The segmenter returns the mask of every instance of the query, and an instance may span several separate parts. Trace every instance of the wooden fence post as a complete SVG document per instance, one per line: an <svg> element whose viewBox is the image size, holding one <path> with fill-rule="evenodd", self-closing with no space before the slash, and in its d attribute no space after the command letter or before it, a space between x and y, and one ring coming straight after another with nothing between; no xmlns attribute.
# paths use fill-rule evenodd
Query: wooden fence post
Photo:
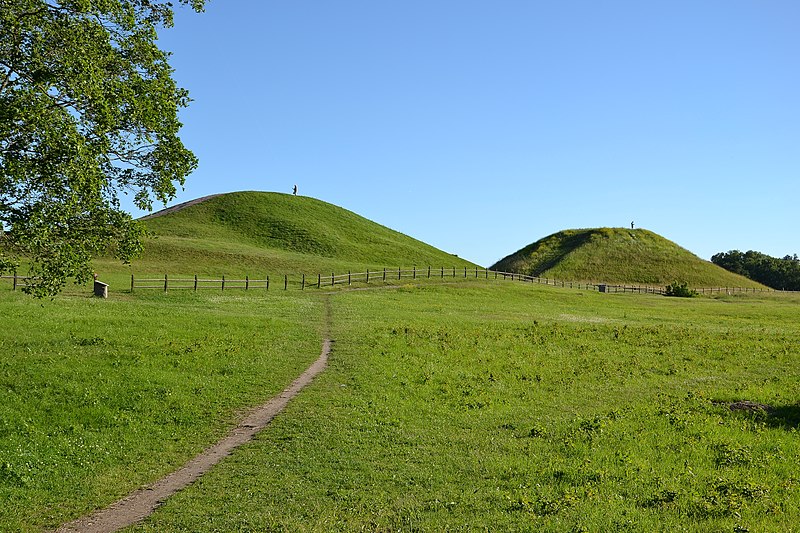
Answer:
<svg viewBox="0 0 800 533"><path fill-rule="evenodd" d="M284 279L284 290L288 290L288 274L285 274Z"/></svg>
<svg viewBox="0 0 800 533"><path fill-rule="evenodd" d="M455 266L453 266L452 271L452 277L455 278L455 270L456 272Z"/></svg>
<svg viewBox="0 0 800 533"><path fill-rule="evenodd" d="M195 293L197 291L198 283L198 278L196 274L194 276L194 289Z"/></svg>
<svg viewBox="0 0 800 533"><path fill-rule="evenodd" d="M383 280L385 283L386 279L386 269L384 266L383 271Z"/></svg>
<svg viewBox="0 0 800 533"><path fill-rule="evenodd" d="M269 275L266 275L266 289L268 292L269 288Z"/></svg>
<svg viewBox="0 0 800 533"><path fill-rule="evenodd" d="M398 267L398 280L402 279L401 278L401 267Z"/></svg>
<svg viewBox="0 0 800 533"><path fill-rule="evenodd" d="M321 288L321 275L322 274L318 273L318 289Z"/></svg>
<svg viewBox="0 0 800 533"><path fill-rule="evenodd" d="M369 271L367 268L366 273L366 282L368 285L369 281Z"/></svg>
<svg viewBox="0 0 800 533"><path fill-rule="evenodd" d="M249 290L249 276L246 275L246 279L245 280L246 284L245 286L245 290Z"/></svg>
<svg viewBox="0 0 800 533"><path fill-rule="evenodd" d="M413 272L412 279L416 280L416 267L414 264L413 268Z"/></svg>
<svg viewBox="0 0 800 533"><path fill-rule="evenodd" d="M444 274L444 268L442 265L441 270L441 277L443 280Z"/></svg>
<svg viewBox="0 0 800 533"><path fill-rule="evenodd" d="M224 291L225 287L225 277L226 276L222 275L221 284L221 290Z"/></svg>
<svg viewBox="0 0 800 533"><path fill-rule="evenodd" d="M331 287L334 287L335 282L334 277L334 272L332 272L331 277Z"/></svg>
<svg viewBox="0 0 800 533"><path fill-rule="evenodd" d="M428 269L427 277L430 279L431 275L431 267L429 264Z"/></svg>
<svg viewBox="0 0 800 533"><path fill-rule="evenodd" d="M304 290L305 286L305 274L303 273L302 275L301 290Z"/></svg>
<svg viewBox="0 0 800 533"><path fill-rule="evenodd" d="M134 274L131 274L131 292L135 291L134 290Z"/></svg>
<svg viewBox="0 0 800 533"><path fill-rule="evenodd" d="M465 265L464 270L464 277L466 280L467 276L467 268Z"/></svg>
<svg viewBox="0 0 800 533"><path fill-rule="evenodd" d="M351 271L348 271L348 285L351 285Z"/></svg>

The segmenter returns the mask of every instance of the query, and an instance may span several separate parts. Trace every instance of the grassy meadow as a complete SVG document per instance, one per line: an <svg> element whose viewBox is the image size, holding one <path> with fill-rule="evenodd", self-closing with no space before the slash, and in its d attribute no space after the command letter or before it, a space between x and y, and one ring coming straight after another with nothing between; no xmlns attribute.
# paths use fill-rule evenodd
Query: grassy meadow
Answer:
<svg viewBox="0 0 800 533"><path fill-rule="evenodd" d="M783 295L682 299L637 295L612 295L515 283L476 282L336 293L332 294L334 347L329 368L266 431L195 484L174 497L134 531L791 531L800 523L800 439L799 297ZM770 406L770 412L731 410L730 404L746 400Z"/></svg>
<svg viewBox="0 0 800 533"><path fill-rule="evenodd" d="M796 531L800 522L800 319L800 294L764 293L686 299L634 294L611 294L473 277L354 285L361 290L283 290L282 276L431 265L472 269L475 265L322 201L273 193L233 193L146 220L152 234L143 257L130 268L102 258L95 264L101 280L110 283L109 300L92 299L89 288L70 285L54 300L37 301L11 289L10 279L0 283L0 531L43 531L102 507L173 471L231 429L246 410L276 395L318 357L327 331L335 342L328 367L265 431L130 531ZM564 280L659 284L683 279L693 286L757 286L718 277L723 271L650 232L604 229L539 241L540 275ZM272 277L271 290L128 290L131 272L141 277ZM766 410L730 409L743 400L766 406Z"/></svg>
<svg viewBox="0 0 800 533"><path fill-rule="evenodd" d="M5 288L0 291L0 313L4 321L0 333L0 531L35 531L54 526L111 502L172 471L226 433L243 409L263 402L279 392L320 355L323 311L319 299L291 293L268 294L172 293L113 294L107 301L83 296L64 296L52 301L37 301Z"/></svg>

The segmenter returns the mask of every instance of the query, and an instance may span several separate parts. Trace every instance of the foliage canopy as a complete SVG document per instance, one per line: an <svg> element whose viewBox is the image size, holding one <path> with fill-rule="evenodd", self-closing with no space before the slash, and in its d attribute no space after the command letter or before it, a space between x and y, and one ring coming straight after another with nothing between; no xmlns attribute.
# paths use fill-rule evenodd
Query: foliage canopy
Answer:
<svg viewBox="0 0 800 533"><path fill-rule="evenodd" d="M140 253L142 229L120 206L119 195L132 193L136 207L150 210L154 200L165 202L174 197L176 188L197 165L196 157L179 140L178 110L189 103L188 93L173 81L167 53L156 46L157 29L173 26L173 4L159 0L0 0L0 272L16 269L21 260L30 264L29 274L38 278L28 290L38 296L55 295L70 277L81 283L91 278L91 257L105 251L126 262ZM200 12L205 0L179 0Z"/></svg>
<svg viewBox="0 0 800 533"><path fill-rule="evenodd" d="M711 261L716 264L730 271L750 278L778 290L791 290L796 291L800 290L800 258L796 255L787 255L782 258L776 258L763 253L751 250L744 253L738 250L732 250L728 252L721 252L712 256Z"/></svg>

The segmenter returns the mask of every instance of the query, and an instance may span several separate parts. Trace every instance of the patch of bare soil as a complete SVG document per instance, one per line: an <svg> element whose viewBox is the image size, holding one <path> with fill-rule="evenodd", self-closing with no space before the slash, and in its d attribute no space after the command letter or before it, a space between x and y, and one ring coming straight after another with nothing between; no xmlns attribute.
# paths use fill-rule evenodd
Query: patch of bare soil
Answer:
<svg viewBox="0 0 800 533"><path fill-rule="evenodd" d="M762 411L769 412L774 411L772 407L768 405L755 402L747 400L742 400L744 401L739 401L729 404L729 409L733 411Z"/></svg>
<svg viewBox="0 0 800 533"><path fill-rule="evenodd" d="M144 519L169 497L192 483L229 454L236 448L249 441L270 423L274 417L284 409L288 403L326 367L332 341L325 338L320 357L287 388L280 394L265 404L255 409L227 436L194 458L180 469L165 477L148 487L138 490L106 508L66 524L57 529L56 533L107 533L120 530Z"/></svg>

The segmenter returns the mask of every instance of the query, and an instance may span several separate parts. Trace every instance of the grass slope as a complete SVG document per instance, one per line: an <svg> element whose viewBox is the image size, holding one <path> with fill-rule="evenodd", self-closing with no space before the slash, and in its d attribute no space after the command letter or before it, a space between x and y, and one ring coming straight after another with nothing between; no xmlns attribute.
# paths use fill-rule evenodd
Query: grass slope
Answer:
<svg viewBox="0 0 800 533"><path fill-rule="evenodd" d="M539 240L497 262L492 269L535 276L575 281L664 285L677 281L685 282L694 287L763 287L757 283L744 277L734 274L698 257L674 243L650 231L642 229L599 228L592 229L565 230Z"/></svg>
<svg viewBox="0 0 800 533"><path fill-rule="evenodd" d="M147 218L144 222L154 236L145 241L145 251L142 258L134 262L132 270L137 273L170 273L179 274L262 276L266 273L326 273L371 268L425 266L471 266L475 265L396 231L387 228L347 210L313 198L266 192L238 192L214 196L179 210ZM100 261L100 269L117 272L121 269L109 261Z"/></svg>

